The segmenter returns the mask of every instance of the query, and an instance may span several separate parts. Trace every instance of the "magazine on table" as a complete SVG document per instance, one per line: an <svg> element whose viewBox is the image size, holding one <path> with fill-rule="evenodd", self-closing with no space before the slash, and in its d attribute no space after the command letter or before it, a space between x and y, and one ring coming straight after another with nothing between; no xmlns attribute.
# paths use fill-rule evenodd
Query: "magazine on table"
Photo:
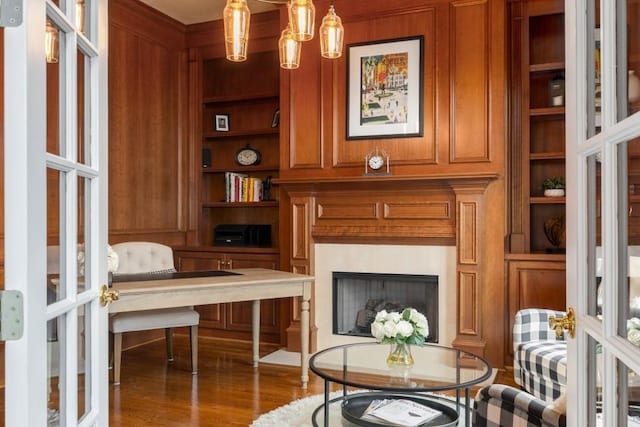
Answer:
<svg viewBox="0 0 640 427"><path fill-rule="evenodd" d="M408 399L374 399L363 413L361 419L389 425L412 427L419 426L443 413L438 410Z"/></svg>

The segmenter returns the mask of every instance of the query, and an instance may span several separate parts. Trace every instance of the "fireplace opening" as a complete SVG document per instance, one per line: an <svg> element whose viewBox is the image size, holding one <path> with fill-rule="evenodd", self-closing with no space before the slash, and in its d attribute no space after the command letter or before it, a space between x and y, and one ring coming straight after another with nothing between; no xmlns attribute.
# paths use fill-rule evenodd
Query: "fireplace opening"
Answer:
<svg viewBox="0 0 640 427"><path fill-rule="evenodd" d="M422 313L427 317L429 328L428 342L438 342L438 275L418 275L340 272L332 272L333 288L333 334L352 336L371 337L371 324L374 320L377 312L384 310L401 312L404 308L411 307Z"/></svg>

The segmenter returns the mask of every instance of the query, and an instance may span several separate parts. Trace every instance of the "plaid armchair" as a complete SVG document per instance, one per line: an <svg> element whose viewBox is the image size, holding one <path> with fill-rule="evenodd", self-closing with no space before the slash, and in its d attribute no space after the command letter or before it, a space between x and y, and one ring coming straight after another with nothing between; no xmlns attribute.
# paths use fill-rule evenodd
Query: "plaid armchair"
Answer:
<svg viewBox="0 0 640 427"><path fill-rule="evenodd" d="M559 397L566 385L566 338L564 334L559 340L556 336L555 331L550 328L548 322L550 317L564 316L565 312L546 309L523 309L516 314L513 330L514 360L514 379L517 384L537 398L546 401L551 401Z"/></svg>
<svg viewBox="0 0 640 427"><path fill-rule="evenodd" d="M494 384L481 388L475 396L472 426L479 427L509 427L513 426L532 427L566 427L566 416L555 409L555 405L536 398L528 393L506 385Z"/></svg>

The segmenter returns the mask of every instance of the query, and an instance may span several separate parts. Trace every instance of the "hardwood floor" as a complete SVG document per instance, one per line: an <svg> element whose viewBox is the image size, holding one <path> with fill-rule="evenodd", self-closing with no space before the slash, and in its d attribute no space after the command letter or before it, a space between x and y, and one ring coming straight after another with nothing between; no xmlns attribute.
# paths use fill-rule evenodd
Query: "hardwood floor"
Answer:
<svg viewBox="0 0 640 427"><path fill-rule="evenodd" d="M300 368L264 364L254 370L250 363L250 343L217 340L209 338L201 338L199 344L199 371L197 377L190 374L188 341L186 336L175 336L175 360L172 365L165 362L164 344L162 340L124 352L121 386L110 386L110 426L247 426L260 415L296 399L323 392L323 381L311 372L308 389L304 392L300 386ZM514 385L511 371L500 371L495 382ZM261 355L268 354L278 348L261 344Z"/></svg>
<svg viewBox="0 0 640 427"><path fill-rule="evenodd" d="M119 386L110 385L110 416L109 425L113 427L164 426L170 427L187 426L247 426L260 415L294 400L323 392L324 382L311 372L307 391L300 388L300 368L263 363L257 370L251 366L251 343L222 340L205 337L199 338L199 373L195 376L191 375L188 335L176 335L174 339L174 363L166 363L164 340L157 341L123 352L121 382ZM512 371L499 371L495 382L514 385ZM273 345L261 344L261 356L278 349ZM0 425L4 419L4 393L0 393L2 407Z"/></svg>

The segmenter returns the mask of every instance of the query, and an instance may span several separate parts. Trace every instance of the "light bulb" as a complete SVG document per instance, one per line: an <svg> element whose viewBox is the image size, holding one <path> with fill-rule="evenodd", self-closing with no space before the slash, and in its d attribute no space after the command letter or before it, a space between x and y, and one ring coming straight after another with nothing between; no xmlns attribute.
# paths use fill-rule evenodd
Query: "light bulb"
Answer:
<svg viewBox="0 0 640 427"><path fill-rule="evenodd" d="M333 5L331 5L323 20L319 30L321 50L321 56L328 58L339 58L342 54L344 30L340 17L337 16Z"/></svg>
<svg viewBox="0 0 640 427"><path fill-rule="evenodd" d="M315 14L315 7L313 4L312 0L291 0L288 6L289 21L294 38L299 41L307 41L312 39L314 34Z"/></svg>
<svg viewBox="0 0 640 427"><path fill-rule="evenodd" d="M247 60L247 50L250 20L250 12L246 0L228 0L223 12L223 18L225 38L225 42L226 58L231 61L240 62Z"/></svg>
<svg viewBox="0 0 640 427"><path fill-rule="evenodd" d="M301 43L294 38L290 24L282 32L279 41L279 46L280 66L285 69L298 69L300 61Z"/></svg>

